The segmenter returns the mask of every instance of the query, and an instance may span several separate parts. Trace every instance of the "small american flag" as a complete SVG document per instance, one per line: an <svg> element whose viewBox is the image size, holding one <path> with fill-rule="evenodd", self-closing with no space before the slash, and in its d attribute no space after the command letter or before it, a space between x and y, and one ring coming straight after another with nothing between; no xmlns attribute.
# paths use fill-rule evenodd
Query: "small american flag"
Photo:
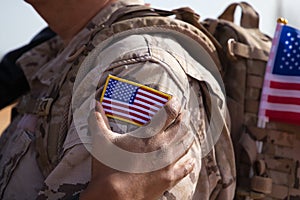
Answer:
<svg viewBox="0 0 300 200"><path fill-rule="evenodd" d="M261 98L259 114L260 121L259 126L263 127L265 122L272 120L296 124L300 124L300 31L292 27L279 23L278 23L273 41L272 47L266 71L262 95Z"/></svg>
<svg viewBox="0 0 300 200"><path fill-rule="evenodd" d="M113 76L109 75L106 81L102 95L100 100L104 109L106 116L124 121L140 126L141 126L150 121L151 119L159 109L163 107L166 102L171 98L171 95L166 94L146 86L130 81Z"/></svg>

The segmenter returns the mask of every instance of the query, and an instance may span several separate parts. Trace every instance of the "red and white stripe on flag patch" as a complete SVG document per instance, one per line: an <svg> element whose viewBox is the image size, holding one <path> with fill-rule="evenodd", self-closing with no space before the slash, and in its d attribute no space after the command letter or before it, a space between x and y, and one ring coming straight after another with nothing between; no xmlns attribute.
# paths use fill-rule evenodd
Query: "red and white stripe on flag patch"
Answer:
<svg viewBox="0 0 300 200"><path fill-rule="evenodd" d="M131 81L116 77L116 76L109 75L106 81L102 94L100 101L101 102L106 115L111 118L113 118L128 122L129 123L141 126L150 121L157 111L163 107L164 105L172 96L149 87Z"/></svg>

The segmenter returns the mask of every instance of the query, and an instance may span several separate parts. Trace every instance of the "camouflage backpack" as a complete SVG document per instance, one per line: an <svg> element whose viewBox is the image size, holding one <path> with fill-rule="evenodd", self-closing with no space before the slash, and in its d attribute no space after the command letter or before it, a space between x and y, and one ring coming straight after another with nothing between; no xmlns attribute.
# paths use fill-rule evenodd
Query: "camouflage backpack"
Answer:
<svg viewBox="0 0 300 200"><path fill-rule="evenodd" d="M271 38L264 34L259 29L259 15L249 4L242 2L229 5L223 13L216 19L206 19L202 23L217 41L213 40L219 48L219 56L221 61L223 78L227 94L227 103L231 118L231 133L235 150L237 170L237 184L236 199L300 199L299 176L299 162L300 158L297 154L299 146L300 136L300 127L293 125L283 123L273 122L268 123L265 128L258 128L257 126L260 97L263 84L265 70L271 45ZM242 12L240 26L234 23L234 15L237 5L241 8Z"/></svg>

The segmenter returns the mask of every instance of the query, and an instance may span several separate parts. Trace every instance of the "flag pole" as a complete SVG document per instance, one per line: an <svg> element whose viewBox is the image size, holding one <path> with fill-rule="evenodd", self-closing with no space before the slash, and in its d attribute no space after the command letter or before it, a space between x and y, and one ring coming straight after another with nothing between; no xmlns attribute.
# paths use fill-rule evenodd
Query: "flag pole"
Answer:
<svg viewBox="0 0 300 200"><path fill-rule="evenodd" d="M280 37L281 29L283 25L287 25L288 21L287 19L281 17L277 19L277 24L274 37L272 43L271 51L270 53L268 62L266 68L264 82L262 90L260 104L259 109L257 126L260 128L265 128L266 124L269 120L267 116L265 116L265 111L262 106L263 102L267 97L265 89L268 84L269 84L269 81L266 76L267 76L268 73L272 71L273 66L276 52L277 50L278 42Z"/></svg>
<svg viewBox="0 0 300 200"><path fill-rule="evenodd" d="M265 115L265 110L262 105L264 101L262 101L267 99L266 91L266 86L270 84L269 82L270 82L267 78L267 74L271 72L273 68L274 63L279 39L280 38L281 30L281 29L283 25L287 25L288 21L287 19L281 17L277 19L277 24L274 37L272 43L271 50L266 68L265 72L265 76L262 90L260 103L258 117L257 127L261 128L265 128L267 122L269 122L269 118L266 116ZM258 153L262 153L263 143L262 141L256 141L256 146Z"/></svg>

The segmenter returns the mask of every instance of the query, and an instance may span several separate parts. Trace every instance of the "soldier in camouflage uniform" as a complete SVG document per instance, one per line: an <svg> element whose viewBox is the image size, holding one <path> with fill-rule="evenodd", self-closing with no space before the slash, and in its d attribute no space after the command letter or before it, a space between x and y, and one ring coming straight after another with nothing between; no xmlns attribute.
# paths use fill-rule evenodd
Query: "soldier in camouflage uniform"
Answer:
<svg viewBox="0 0 300 200"><path fill-rule="evenodd" d="M11 104L21 95L25 93L29 90L29 87L25 77L22 71L18 65L16 65L16 61L22 54L41 43L53 37L56 33L52 32L48 27L39 32L30 42L30 43L20 48L14 50L6 54L2 59L0 63L0 96L2 97L0 100L0 109L1 109Z"/></svg>
<svg viewBox="0 0 300 200"><path fill-rule="evenodd" d="M19 114L1 137L0 146L1 155L0 160L0 194L2 199L69 199L81 196L82 199L200 199L233 199L235 184L235 173L233 152L228 132L226 128L220 130L220 135L212 145L207 144L211 137L209 130L209 120L204 108L203 89L199 84L199 80L206 82L213 92L216 103L212 105L224 111L224 97L218 84L211 74L198 60L190 49L167 32L158 33L134 32L110 39L113 33L101 30L115 12L124 6L145 4L139 0L124 0L114 1L88 0L83 2L73 1L69 2L54 0L48 2L28 0L45 19L58 35L24 54L17 62L23 70L31 89L30 94L23 97L18 106ZM89 83L90 71L98 78L96 89L96 100L101 92L108 74L110 74L148 86L176 97L180 103L179 107L173 99L164 107L169 116L163 125L161 130L149 130L159 133L156 139L134 139L125 137L120 139L113 133L148 132L147 127L137 127L124 122L110 119L105 124L106 118L101 113L101 106L96 103L96 111L90 115L89 125L93 127L92 131L110 135L113 142L126 150L141 153L148 152L166 147L167 157L179 152L181 158L176 164L171 158L170 166L152 172L132 174L108 167L99 160L96 153L91 156L90 146L97 150L100 141L91 140L90 132L82 131L76 122L76 116L72 115L85 106L85 101L91 95L85 92L93 90L94 86L80 83ZM168 151L169 137L174 133L185 152L175 148ZM118 28L135 30L136 23L124 21ZM225 120L225 113L221 112L221 118ZM101 71L93 71L96 65ZM191 136L196 137L191 144Z"/></svg>

